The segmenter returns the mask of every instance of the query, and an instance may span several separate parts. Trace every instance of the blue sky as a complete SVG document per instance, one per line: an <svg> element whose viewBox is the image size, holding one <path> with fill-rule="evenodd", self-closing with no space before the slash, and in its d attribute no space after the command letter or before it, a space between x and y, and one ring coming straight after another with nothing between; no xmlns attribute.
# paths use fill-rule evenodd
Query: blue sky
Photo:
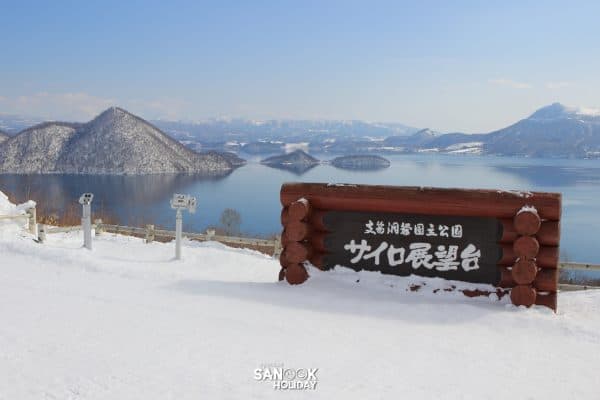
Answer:
<svg viewBox="0 0 600 400"><path fill-rule="evenodd" d="M0 112L36 115L48 118L86 120L110 105L119 105L146 118L201 119L210 117L356 119L399 122L446 131L483 132L503 127L545 105L557 101L573 106L600 107L600 2L516 1L489 2L475 1L364 2L342 1L301 1L179 2L175 1L21 2L0 0Z"/></svg>

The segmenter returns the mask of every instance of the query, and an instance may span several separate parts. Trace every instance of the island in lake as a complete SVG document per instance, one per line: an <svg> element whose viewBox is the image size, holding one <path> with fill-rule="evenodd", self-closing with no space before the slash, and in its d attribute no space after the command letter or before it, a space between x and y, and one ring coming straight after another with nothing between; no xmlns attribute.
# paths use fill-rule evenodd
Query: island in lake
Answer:
<svg viewBox="0 0 600 400"><path fill-rule="evenodd" d="M269 157L261 161L262 164L275 168L284 169L299 174L301 174L320 164L320 161L301 150L297 150L290 153Z"/></svg>
<svg viewBox="0 0 600 400"><path fill-rule="evenodd" d="M348 156L343 156L335 158L329 162L330 164L340 169L357 170L378 170L388 168L390 165L390 161L383 157L374 155L350 155Z"/></svg>

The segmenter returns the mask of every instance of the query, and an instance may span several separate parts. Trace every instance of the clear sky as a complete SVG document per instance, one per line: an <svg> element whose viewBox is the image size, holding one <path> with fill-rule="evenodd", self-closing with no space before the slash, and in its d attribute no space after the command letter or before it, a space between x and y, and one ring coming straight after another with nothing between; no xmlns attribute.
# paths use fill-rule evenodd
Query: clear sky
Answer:
<svg viewBox="0 0 600 400"><path fill-rule="evenodd" d="M482 132L500 128L524 117L543 105L558 101L571 106L600 107L600 1L387 1L216 1L212 2L144 1L0 1L0 112L42 116L47 118L86 120L110 105L119 105L146 118L199 119L214 117L344 119L398 122L445 131Z"/></svg>

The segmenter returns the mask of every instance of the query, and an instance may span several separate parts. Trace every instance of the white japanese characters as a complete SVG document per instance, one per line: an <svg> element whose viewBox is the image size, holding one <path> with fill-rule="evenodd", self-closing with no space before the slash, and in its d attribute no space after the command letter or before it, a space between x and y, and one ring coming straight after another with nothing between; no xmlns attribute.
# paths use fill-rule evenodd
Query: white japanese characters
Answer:
<svg viewBox="0 0 600 400"><path fill-rule="evenodd" d="M432 251L432 245L428 243L416 242L410 244L408 248L402 247L397 247L384 241L380 243L378 247L373 249L364 238L358 243L353 239L349 243L344 245L344 249L355 256L349 261L353 264L372 259L375 265L378 266L382 263L382 257L387 257L387 263L391 266L398 266L404 264L410 264L414 270L423 267L427 269L434 269L440 271L445 271L458 270L459 267L468 272L469 271L479 269L479 260L481 256L481 251L477 249L475 245L469 244L459 252L459 246L455 245L440 245Z"/></svg>
<svg viewBox="0 0 600 400"><path fill-rule="evenodd" d="M450 226L440 224L436 226L435 224L431 223L427 224L421 223L412 224L408 222L386 221L375 221L369 220L365 225L364 234L377 235L423 236L430 237L443 237L462 238L463 234L463 229L462 225L458 224Z"/></svg>

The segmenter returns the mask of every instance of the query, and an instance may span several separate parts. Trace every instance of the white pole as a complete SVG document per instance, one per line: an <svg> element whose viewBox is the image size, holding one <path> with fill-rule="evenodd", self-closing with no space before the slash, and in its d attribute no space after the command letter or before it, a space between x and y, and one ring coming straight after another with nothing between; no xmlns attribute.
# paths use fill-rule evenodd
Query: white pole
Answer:
<svg viewBox="0 0 600 400"><path fill-rule="evenodd" d="M92 250L92 246L91 223L91 204L83 204L82 226L84 237L84 247L88 249L88 250Z"/></svg>
<svg viewBox="0 0 600 400"><path fill-rule="evenodd" d="M177 260L181 259L181 250L182 228L182 216L181 209L177 209L176 218L176 246L175 257Z"/></svg>

